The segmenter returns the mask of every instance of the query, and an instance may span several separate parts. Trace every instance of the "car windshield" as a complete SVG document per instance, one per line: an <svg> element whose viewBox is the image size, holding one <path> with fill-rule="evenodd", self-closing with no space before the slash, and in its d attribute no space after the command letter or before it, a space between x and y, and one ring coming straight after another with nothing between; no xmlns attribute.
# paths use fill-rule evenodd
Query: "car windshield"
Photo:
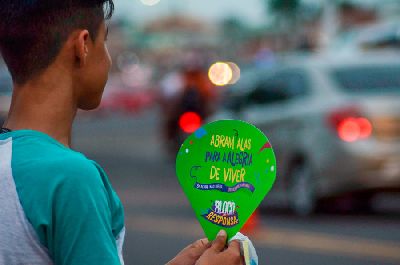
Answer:
<svg viewBox="0 0 400 265"><path fill-rule="evenodd" d="M241 108L245 104L246 96L253 90L256 83L260 74L265 74L266 70L262 69L248 69L243 72L239 81L235 84L229 87L223 97L222 108L228 110L237 110Z"/></svg>
<svg viewBox="0 0 400 265"><path fill-rule="evenodd" d="M365 66L336 69L332 71L332 76L334 80L338 84L340 88L349 93L400 93L400 65L383 65L381 66Z"/></svg>

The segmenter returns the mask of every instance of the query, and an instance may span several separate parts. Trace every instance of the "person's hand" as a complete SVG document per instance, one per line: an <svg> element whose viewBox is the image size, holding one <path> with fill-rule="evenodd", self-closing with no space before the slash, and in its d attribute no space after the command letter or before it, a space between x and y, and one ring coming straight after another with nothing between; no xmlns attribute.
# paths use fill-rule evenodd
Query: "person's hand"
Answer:
<svg viewBox="0 0 400 265"><path fill-rule="evenodd" d="M195 265L196 262L199 258L211 245L208 240L208 239L204 238L206 239L200 239L188 246L184 249L172 260L165 265Z"/></svg>
<svg viewBox="0 0 400 265"><path fill-rule="evenodd" d="M243 259L240 253L240 242L233 240L226 249L225 246L227 238L227 235L225 231L221 230L218 234L216 240L214 240L210 248L209 247L194 265L243 265L244 263Z"/></svg>

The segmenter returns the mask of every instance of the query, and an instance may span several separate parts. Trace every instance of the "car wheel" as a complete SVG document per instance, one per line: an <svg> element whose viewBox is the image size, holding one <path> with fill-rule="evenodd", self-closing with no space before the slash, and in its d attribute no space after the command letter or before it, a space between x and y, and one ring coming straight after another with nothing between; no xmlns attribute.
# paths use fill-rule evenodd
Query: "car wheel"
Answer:
<svg viewBox="0 0 400 265"><path fill-rule="evenodd" d="M310 168L306 165L296 165L291 171L290 177L289 196L289 202L290 206L294 213L300 216L307 216L313 213L316 207L316 199L315 186L313 182L312 173Z"/></svg>

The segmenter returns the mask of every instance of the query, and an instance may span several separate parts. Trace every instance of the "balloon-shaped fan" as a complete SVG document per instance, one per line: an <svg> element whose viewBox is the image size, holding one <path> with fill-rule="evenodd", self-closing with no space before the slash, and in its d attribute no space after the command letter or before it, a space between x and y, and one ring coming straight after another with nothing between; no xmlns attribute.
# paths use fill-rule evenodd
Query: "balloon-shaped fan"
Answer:
<svg viewBox="0 0 400 265"><path fill-rule="evenodd" d="M209 240L213 240L222 228L228 233L228 239L232 238L243 226L271 189L276 177L276 163L275 156L270 143L266 136L258 129L252 125L242 121L234 120L219 120L205 125L188 137L182 145L178 153L176 163L176 171L180 183L195 212L196 216Z"/></svg>

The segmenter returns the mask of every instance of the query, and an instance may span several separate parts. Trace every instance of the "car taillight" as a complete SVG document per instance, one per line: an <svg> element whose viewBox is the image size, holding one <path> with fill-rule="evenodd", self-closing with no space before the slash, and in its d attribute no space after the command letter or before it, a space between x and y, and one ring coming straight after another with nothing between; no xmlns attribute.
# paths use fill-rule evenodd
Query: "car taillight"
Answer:
<svg viewBox="0 0 400 265"><path fill-rule="evenodd" d="M366 118L361 115L357 108L353 107L343 108L332 112L329 116L329 121L331 125L336 131L340 139L346 142L354 142L359 140L368 138L372 133L372 125L370 121Z"/></svg>
<svg viewBox="0 0 400 265"><path fill-rule="evenodd" d="M364 118L357 118L357 122L360 128L360 139L364 139L370 137L372 133L372 125L370 121L368 119Z"/></svg>
<svg viewBox="0 0 400 265"><path fill-rule="evenodd" d="M200 127L202 123L202 119L200 115L194 112L186 112L182 114L179 119L179 125L182 130L187 133L192 133L196 131Z"/></svg>

